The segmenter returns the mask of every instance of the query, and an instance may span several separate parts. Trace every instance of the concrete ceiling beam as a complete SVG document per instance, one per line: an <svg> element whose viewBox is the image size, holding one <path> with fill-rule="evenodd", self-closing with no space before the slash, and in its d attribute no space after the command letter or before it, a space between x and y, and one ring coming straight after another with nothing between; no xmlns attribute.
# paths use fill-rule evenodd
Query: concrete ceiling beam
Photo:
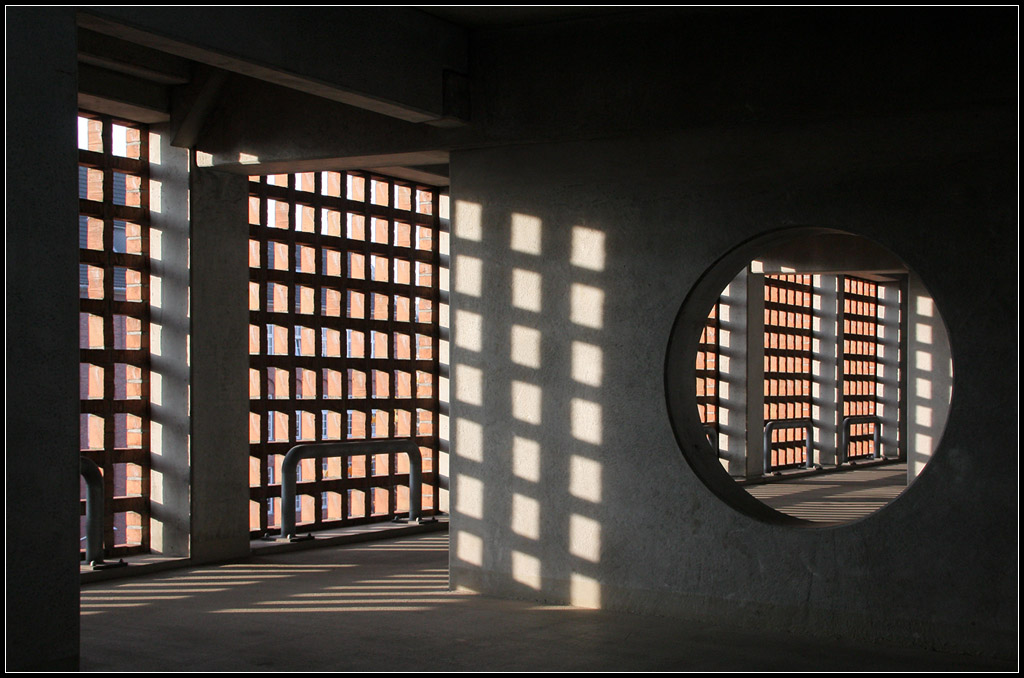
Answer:
<svg viewBox="0 0 1024 678"><path fill-rule="evenodd" d="M459 74L468 73L468 37L465 30L441 19L410 8L296 7L247 7L244 13L233 7L181 8L114 6L79 11L78 26L156 50L409 122L455 125L469 104L452 98L468 95L468 88L459 85Z"/></svg>
<svg viewBox="0 0 1024 678"><path fill-rule="evenodd" d="M354 156L308 158L289 160L276 160L265 161L255 155L241 154L232 162L218 161L213 156L200 152L197 159L198 166L214 167L223 171L244 174L276 174L317 171L374 170L382 174L439 186L448 185L447 165L449 161L449 153L440 149L416 152Z"/></svg>
<svg viewBox="0 0 1024 678"><path fill-rule="evenodd" d="M219 69L198 65L192 81L186 85L177 87L172 90L171 108L172 114L171 123L172 133L171 144L176 147L191 148L196 146L202 130L207 123L210 113L218 104L224 84L231 75L227 72Z"/></svg>
<svg viewBox="0 0 1024 678"><path fill-rule="evenodd" d="M78 95L79 107L87 110L150 124L168 121L170 117L169 98L167 87L150 81L86 64L80 62L78 72L79 95Z"/></svg>
<svg viewBox="0 0 1024 678"><path fill-rule="evenodd" d="M149 49L140 45L97 33L89 30L78 29L78 61L84 63L165 85L180 85L188 82L191 76L189 61L161 52Z"/></svg>

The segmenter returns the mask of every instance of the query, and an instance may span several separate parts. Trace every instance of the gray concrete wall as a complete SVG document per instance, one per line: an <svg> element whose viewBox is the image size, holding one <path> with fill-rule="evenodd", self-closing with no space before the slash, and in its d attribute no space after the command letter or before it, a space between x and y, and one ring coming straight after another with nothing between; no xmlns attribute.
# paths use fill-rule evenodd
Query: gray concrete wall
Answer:
<svg viewBox="0 0 1024 678"><path fill-rule="evenodd" d="M78 660L79 467L78 250L76 172L76 36L73 11L60 9L10 8L6 10L6 153L7 157L5 250L6 344L5 480L6 520L6 668L10 670L77 670ZM44 52L35 49L40 43L49 46Z"/></svg>
<svg viewBox="0 0 1024 678"><path fill-rule="evenodd" d="M907 484L916 480L929 462L943 435L952 395L954 366L952 360L948 336L939 305L917 276L911 275L908 280L907 321L907 415Z"/></svg>
<svg viewBox="0 0 1024 678"><path fill-rule="evenodd" d="M735 127L684 132L659 138L523 146L452 154L454 333L452 583L504 596L679 615L790 631L1006 654L1015 646L1015 496L1016 432L998 408L1015 394L1012 291L1014 284L1013 113L980 110L779 128ZM884 510L856 523L830 529L799 529L755 519L719 498L727 492L701 481L681 453L666 411L665 352L678 309L711 264L742 242L789 225L813 225L865 235L897 254L919 273L948 318L956 370L948 427L932 462L908 491ZM695 408L692 427L679 429L684 447L699 447Z"/></svg>

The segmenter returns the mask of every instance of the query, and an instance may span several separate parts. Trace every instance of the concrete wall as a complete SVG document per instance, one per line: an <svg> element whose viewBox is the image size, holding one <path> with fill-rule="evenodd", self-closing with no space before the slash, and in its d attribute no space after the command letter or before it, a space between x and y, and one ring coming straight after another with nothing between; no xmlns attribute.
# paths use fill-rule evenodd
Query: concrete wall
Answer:
<svg viewBox="0 0 1024 678"><path fill-rule="evenodd" d="M452 580L454 584L501 595L761 625L802 633L888 640L961 650L1009 653L1014 645L1014 476L1016 432L998 408L1014 397L1012 308L998 289L1012 295L1014 272L1012 115L980 111L759 129L755 126L697 130L659 137L513 147L452 154L454 335ZM787 225L815 225L865 235L893 251L918 272L946 316L957 369L947 430L930 466L898 501L863 521L833 529L797 529L756 520L721 499L723 492L683 458L666 411L666 347L678 310L710 265L741 243ZM688 427L676 427L685 448L701 436L694 407Z"/></svg>
<svg viewBox="0 0 1024 678"><path fill-rule="evenodd" d="M77 289L78 251L76 178L76 37L73 11L56 9L15 8L7 10L6 226L5 233L6 432L5 485L6 515L6 667L10 670L75 670L78 662L79 454ZM44 52L35 49L41 44L49 46Z"/></svg>

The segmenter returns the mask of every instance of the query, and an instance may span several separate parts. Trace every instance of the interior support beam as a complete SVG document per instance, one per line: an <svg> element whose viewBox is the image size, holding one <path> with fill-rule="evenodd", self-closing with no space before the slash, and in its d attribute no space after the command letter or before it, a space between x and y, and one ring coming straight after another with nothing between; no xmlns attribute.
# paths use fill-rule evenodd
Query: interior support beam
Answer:
<svg viewBox="0 0 1024 678"><path fill-rule="evenodd" d="M219 100L223 86L229 76L228 72L215 68L200 66L189 84L172 91L172 145L181 148L192 148L196 146L200 133L208 118L210 112Z"/></svg>
<svg viewBox="0 0 1024 678"><path fill-rule="evenodd" d="M78 102L80 108L150 124L165 122L170 119L169 97L165 86L121 73L100 68L84 63L79 63Z"/></svg>
<svg viewBox="0 0 1024 678"><path fill-rule="evenodd" d="M267 7L251 8L243 15L233 7L171 8L116 6L79 11L78 26L167 53L410 122L445 124L455 120L454 115L469 108L465 103L445 101L445 96L468 96L468 88L460 85L458 78L444 74L468 72L468 38L464 29L412 8L275 8Z"/></svg>
<svg viewBox="0 0 1024 678"><path fill-rule="evenodd" d="M165 85L178 85L186 83L190 79L189 65L186 60L132 43L96 33L85 29L78 29L78 58L80 62L122 73Z"/></svg>

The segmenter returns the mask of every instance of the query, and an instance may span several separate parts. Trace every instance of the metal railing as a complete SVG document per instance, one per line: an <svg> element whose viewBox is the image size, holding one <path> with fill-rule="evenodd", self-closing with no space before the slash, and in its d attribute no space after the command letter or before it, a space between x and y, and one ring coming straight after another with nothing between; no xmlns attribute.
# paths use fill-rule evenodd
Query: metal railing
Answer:
<svg viewBox="0 0 1024 678"><path fill-rule="evenodd" d="M99 467L96 463L84 456L80 456L80 474L86 482L86 514L85 561L95 569L102 569L127 566L123 559L115 563L104 563L103 533L104 523L104 498L103 477Z"/></svg>
<svg viewBox="0 0 1024 678"><path fill-rule="evenodd" d="M296 511L295 502L297 479L297 465L300 460L315 457L340 457L345 458L361 455L404 453L408 455L410 468L409 477L409 521L424 522L429 519L422 518L422 457L417 443L412 439L389 439L381 440L316 443L300 444L291 448L284 457L281 470L281 537L291 539L296 537L295 515Z"/></svg>
<svg viewBox="0 0 1024 678"><path fill-rule="evenodd" d="M881 437L882 421L880 417L876 415L857 415L843 418L842 426L841 443L837 466L849 461L847 455L851 437L850 431L853 424L866 424L870 423L874 424L874 453L873 458L877 459L881 457Z"/></svg>
<svg viewBox="0 0 1024 678"><path fill-rule="evenodd" d="M809 419L777 420L770 420L765 423L763 438L763 470L765 475L769 475L771 464L771 433L776 430L794 428L804 428L806 432L805 440L806 458L805 468L809 469L814 468L813 451L813 422Z"/></svg>

